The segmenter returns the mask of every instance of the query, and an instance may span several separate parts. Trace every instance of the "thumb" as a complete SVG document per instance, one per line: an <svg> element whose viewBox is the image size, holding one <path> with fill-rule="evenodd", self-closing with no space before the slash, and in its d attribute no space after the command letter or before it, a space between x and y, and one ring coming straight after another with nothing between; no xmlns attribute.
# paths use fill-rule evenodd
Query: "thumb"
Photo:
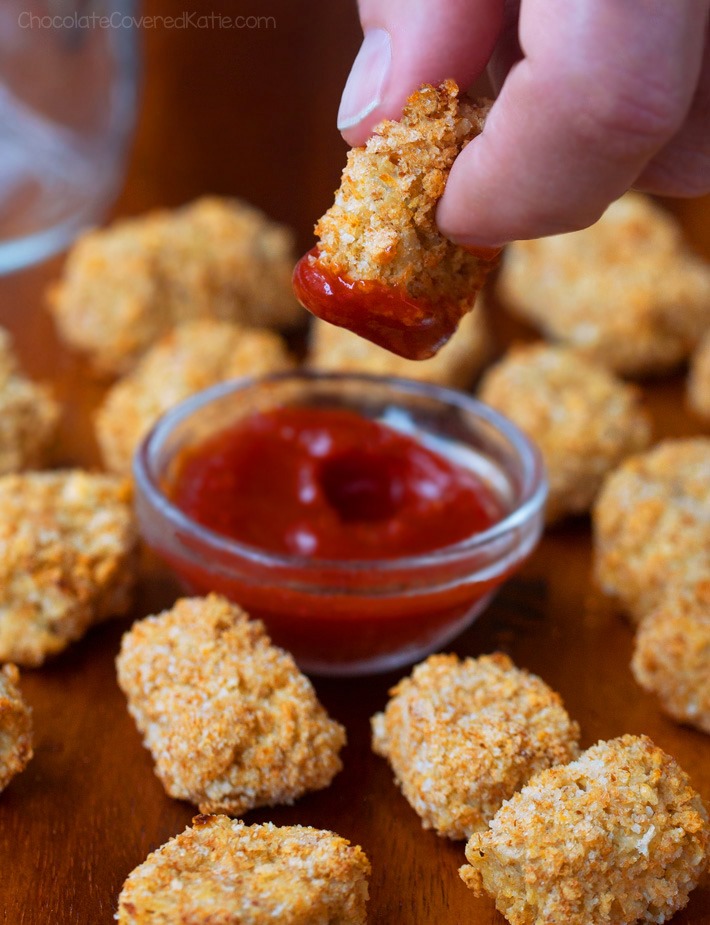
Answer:
<svg viewBox="0 0 710 925"><path fill-rule="evenodd" d="M503 22L503 0L360 0L359 7L364 39L345 86L338 115L338 128L350 145L363 144L376 124L384 118L398 119L408 96L424 83L436 85L451 77L464 89L471 85L484 70L493 50Z"/></svg>

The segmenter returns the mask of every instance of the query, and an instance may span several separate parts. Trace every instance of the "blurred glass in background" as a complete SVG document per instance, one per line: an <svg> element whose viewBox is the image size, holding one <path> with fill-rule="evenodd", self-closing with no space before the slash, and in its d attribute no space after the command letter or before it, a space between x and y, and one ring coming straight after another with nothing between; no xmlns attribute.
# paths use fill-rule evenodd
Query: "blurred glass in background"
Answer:
<svg viewBox="0 0 710 925"><path fill-rule="evenodd" d="M0 274L37 262L65 248L83 227L99 221L116 195L122 179L125 156L136 109L137 51L136 0L0 0Z"/></svg>

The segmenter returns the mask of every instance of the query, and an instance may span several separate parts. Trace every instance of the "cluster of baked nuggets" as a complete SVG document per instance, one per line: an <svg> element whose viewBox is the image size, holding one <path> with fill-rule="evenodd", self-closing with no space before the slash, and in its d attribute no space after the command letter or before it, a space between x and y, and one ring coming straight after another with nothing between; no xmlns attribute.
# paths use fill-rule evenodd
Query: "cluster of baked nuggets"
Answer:
<svg viewBox="0 0 710 925"><path fill-rule="evenodd" d="M461 877L477 893L489 893L512 925L538 925L565 920L574 925L630 925L636 921L663 922L686 903L709 861L710 831L706 809L677 763L645 737L629 736L599 744L580 754L578 725L567 715L560 697L538 677L516 667L506 655L461 659L451 655L433 655L393 688L386 709L372 718L372 748L389 761L402 792L425 826L453 839L469 839ZM236 922L260 925L276 917L283 923L365 923L369 863L362 850L332 833L301 827L249 826L229 818L259 806L289 803L306 792L328 786L339 770L345 731L323 710L311 686L288 654L272 645L261 624L222 597L180 599L171 610L141 620L125 635L117 662L119 683L168 794L195 803L202 813L185 832L154 852L129 876L120 895L117 917L120 923Z"/></svg>
<svg viewBox="0 0 710 925"><path fill-rule="evenodd" d="M0 663L0 779L1 790L32 756L31 714L19 691L17 664L35 667L79 638L96 622L128 612L136 570L138 537L127 476L136 446L161 413L198 390L230 378L289 369L295 362L278 330L300 325L304 317L291 292L293 244L289 232L243 202L210 198L89 233L76 244L50 300L61 339L86 355L93 370L117 378L96 415L96 434L108 476L80 471L28 472L47 463L60 410L48 391L23 376L6 335L0 332ZM674 718L710 731L710 439L666 441L650 451L651 427L639 388L621 379L663 373L692 357L688 399L698 416L710 418L710 269L686 247L675 222L645 197L629 193L589 230L509 247L497 286L501 299L555 342L517 347L484 374L478 394L535 437L549 473L551 521L593 509L596 573L601 584L638 623L633 673ZM512 925L620 925L664 921L684 905L707 865L710 835L706 809L677 763L645 737L626 736L579 751L580 730L557 695L540 679L498 654L471 659L434 655L394 687L386 707L372 719L372 749L389 761L399 787L426 827L452 839L468 839L462 878L475 893L488 893ZM128 878L119 899L118 922L135 925L209 922L360 925L365 922L370 866L363 850L331 832L298 826L248 825L236 818L254 808L285 803L330 785L340 769L346 730L326 712L290 655L272 645L262 625L220 596L179 600L171 610L138 621L124 637L117 663L119 683L166 793L200 808L192 826L152 854ZM401 359L341 328L314 323L306 362L313 368L409 376L461 388L470 386L493 352L484 310L469 311L490 265L446 241L435 227L435 210L454 157L482 130L485 108L466 101L448 81L414 94L400 123L383 123L365 147L352 152L334 205L318 223L318 260L337 273L406 289L410 296L456 303L463 317L458 331L436 356L420 363Z"/></svg>

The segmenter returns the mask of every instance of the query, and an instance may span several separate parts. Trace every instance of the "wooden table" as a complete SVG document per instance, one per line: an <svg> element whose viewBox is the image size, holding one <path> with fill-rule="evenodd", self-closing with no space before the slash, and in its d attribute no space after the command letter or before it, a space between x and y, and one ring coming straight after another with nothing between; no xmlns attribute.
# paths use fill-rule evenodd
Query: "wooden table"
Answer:
<svg viewBox="0 0 710 925"><path fill-rule="evenodd" d="M134 212L155 204L174 204L206 191L243 195L297 228L302 248L309 244L311 224L329 202L345 153L333 126L340 86L360 37L352 6L327 0L311 4L308 15L286 0L271 0L268 11L276 17L276 30L263 32L209 32L156 30L145 33L146 67L142 113L121 212ZM188 825L195 809L165 796L116 685L113 661L128 620L101 626L47 667L23 673L22 687L34 711L36 755L28 768L0 797L0 921L6 925L109 925L123 879L149 852ZM510 581L480 620L451 647L462 656L502 649L560 691L572 716L581 722L584 745L625 733L646 733L681 762L704 797L710 802L710 737L670 723L634 682L629 670L632 631L593 587L590 577L589 524L581 520L550 531L518 578ZM303 823L332 829L364 847L372 862L370 921L390 925L451 925L504 923L489 901L473 899L457 876L463 848L425 831L393 783L389 768L369 751L369 716L382 706L395 675L344 681L316 680L317 690L328 710L347 727L349 743L343 755L345 768L328 790L302 799L293 807L248 813L249 822ZM0 281L0 323L12 329L29 373L52 380L65 406L59 464L96 464L90 414L102 392L78 361L58 348L41 303L44 287L57 273L59 260ZM681 377L646 387L657 436L697 433L701 427L684 411ZM172 604L177 590L170 576L153 565L142 577L133 618ZM674 205L695 245L710 257L710 199ZM710 925L710 888L698 890L674 925ZM529 334L495 311L500 343ZM148 13L176 11L178 3L155 0L145 4ZM209 5L217 12L235 9L227 0Z"/></svg>

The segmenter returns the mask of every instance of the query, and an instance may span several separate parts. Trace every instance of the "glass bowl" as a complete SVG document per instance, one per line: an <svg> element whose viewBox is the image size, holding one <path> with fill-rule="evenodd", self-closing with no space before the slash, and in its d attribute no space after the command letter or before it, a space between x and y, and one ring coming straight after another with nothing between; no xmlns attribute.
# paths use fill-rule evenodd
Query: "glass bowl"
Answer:
<svg viewBox="0 0 710 925"><path fill-rule="evenodd" d="M389 670L413 662L448 643L482 612L501 583L517 570L536 545L542 532L547 488L542 461L534 444L509 420L473 398L457 391L401 379L347 374L323 374L303 371L224 383L189 398L162 417L143 442L134 459L137 513L145 541L174 569L190 593L220 592L265 622L274 642L292 652L303 671L326 675L358 675ZM292 405L351 410L410 435L425 446L474 471L496 497L505 513L501 521L461 542L427 554L370 561L336 561L270 553L236 541L198 524L169 500L168 489L181 453L252 413Z"/></svg>

